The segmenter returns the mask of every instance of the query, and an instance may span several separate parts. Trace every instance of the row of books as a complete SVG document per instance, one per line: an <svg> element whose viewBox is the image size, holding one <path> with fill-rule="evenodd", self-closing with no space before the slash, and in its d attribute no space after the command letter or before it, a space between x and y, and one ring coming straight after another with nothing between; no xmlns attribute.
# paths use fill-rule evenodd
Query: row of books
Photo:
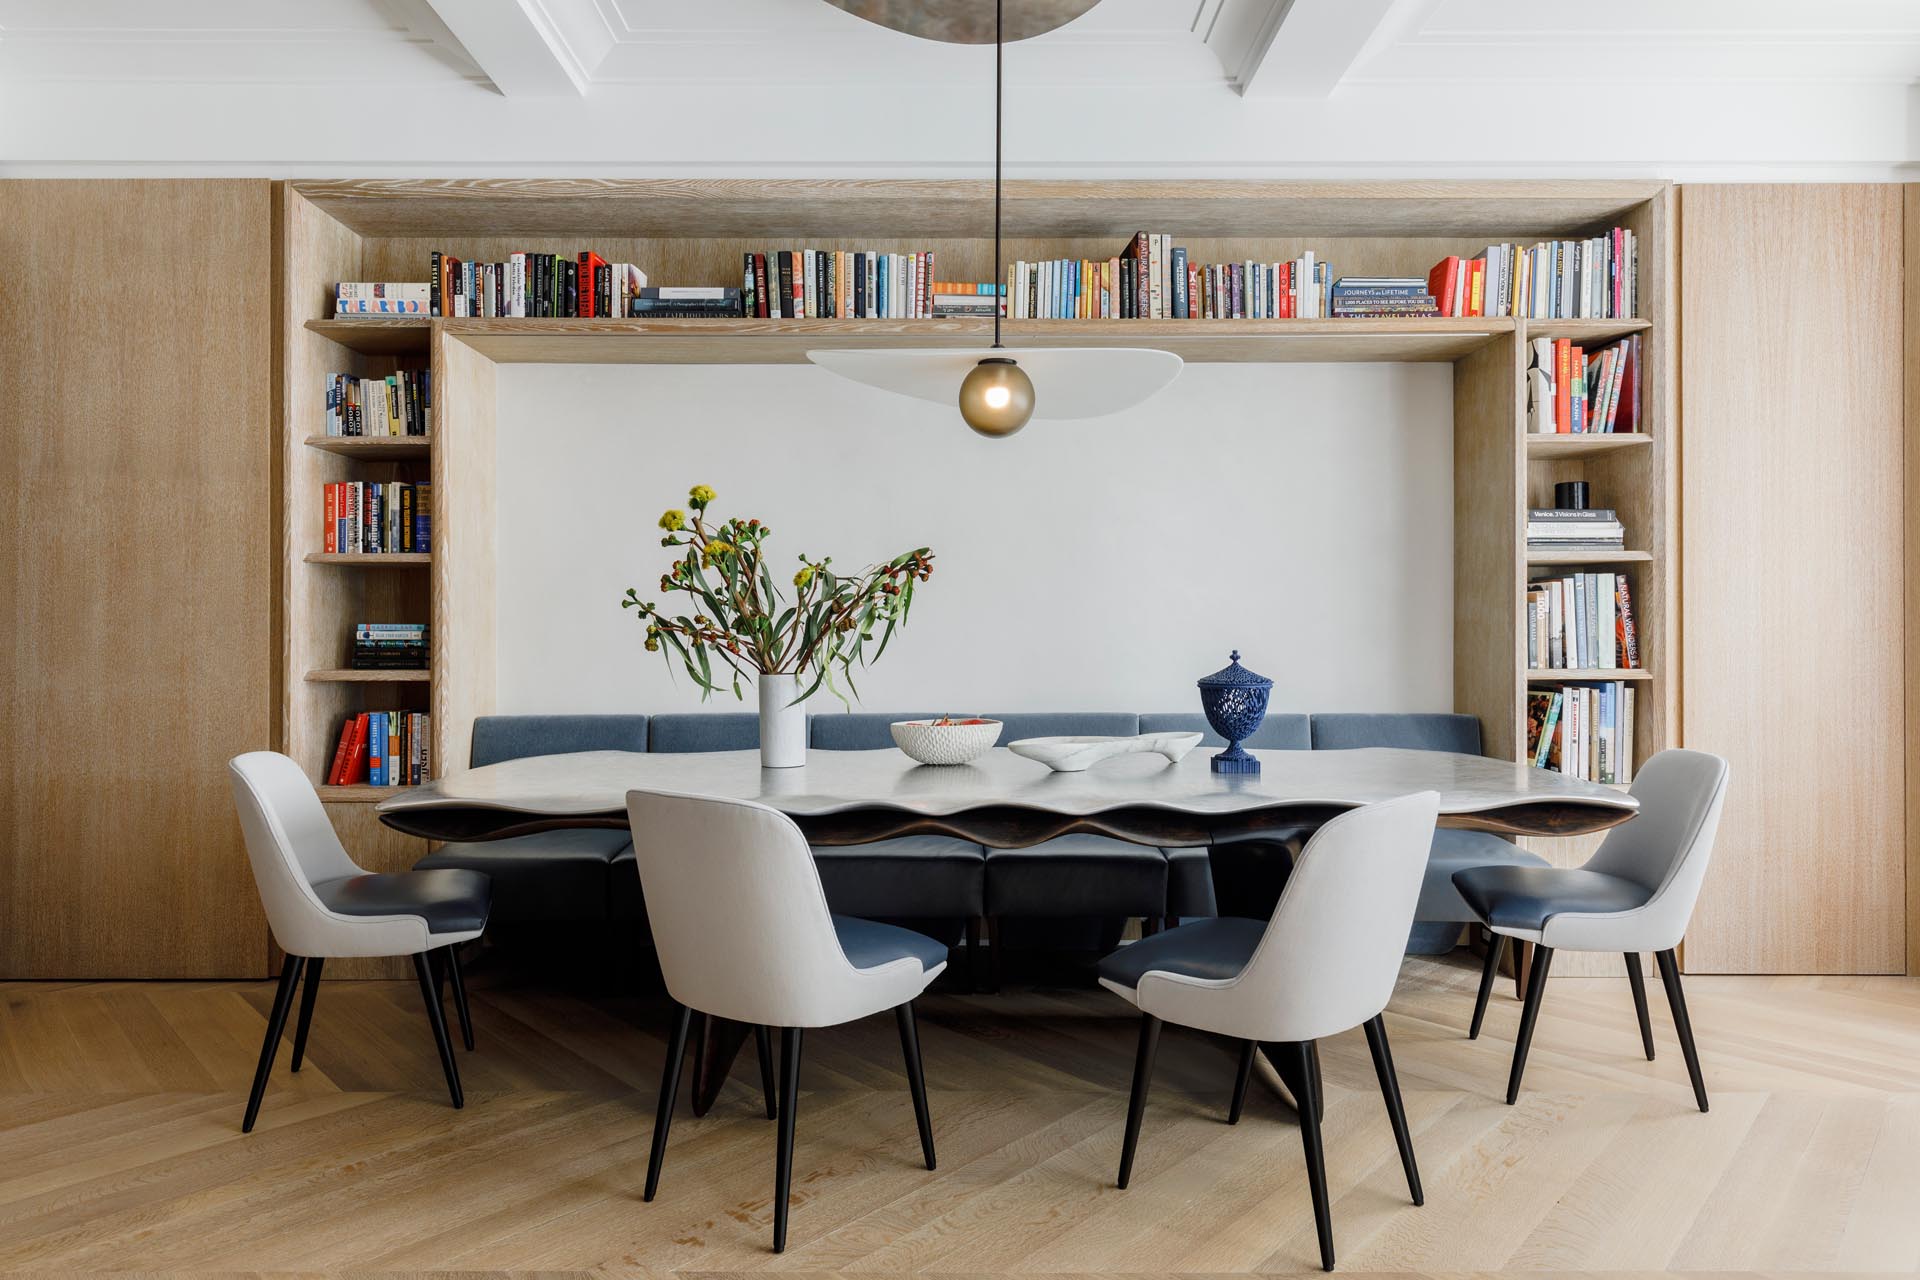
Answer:
<svg viewBox="0 0 1920 1280"><path fill-rule="evenodd" d="M647 274L632 263L610 263L592 250L573 255L516 251L501 263L466 262L438 250L430 254L428 286L431 315L455 317L611 317L628 315L630 302L647 288Z"/></svg>
<svg viewBox="0 0 1920 1280"><path fill-rule="evenodd" d="M423 623L377 623L361 622L356 624L349 666L356 670L425 670L429 663L428 652L427 625Z"/></svg>
<svg viewBox="0 0 1920 1280"><path fill-rule="evenodd" d="M1557 509L1529 509L1526 527L1526 541L1528 551L1588 551L1624 549L1624 526L1613 509Z"/></svg>
<svg viewBox="0 0 1920 1280"><path fill-rule="evenodd" d="M1527 700L1528 754L1522 762L1577 778L1601 783L1628 784L1634 779L1632 770L1635 690L1624 682L1609 682L1530 689Z"/></svg>
<svg viewBox="0 0 1920 1280"><path fill-rule="evenodd" d="M1616 227L1604 235L1582 240L1550 241L1523 248L1511 243L1494 244L1472 259L1449 255L1431 269L1427 283L1442 315L1574 319L1630 318L1637 314L1637 239L1631 231Z"/></svg>
<svg viewBox="0 0 1920 1280"><path fill-rule="evenodd" d="M326 434L330 436L425 436L428 431L428 415L431 407L430 370L404 370L378 378L363 378L348 374L329 374L326 391Z"/></svg>
<svg viewBox="0 0 1920 1280"><path fill-rule="evenodd" d="M393 786L421 785L431 780L430 752L431 728L428 712L396 710L367 712L348 717L343 724L325 784L331 786L356 785Z"/></svg>
<svg viewBox="0 0 1920 1280"><path fill-rule="evenodd" d="M1343 277L1335 282L1330 293L1330 314L1337 318L1377 317L1381 318L1433 317L1441 314L1425 280L1407 277Z"/></svg>
<svg viewBox="0 0 1920 1280"><path fill-rule="evenodd" d="M1535 338L1530 343L1527 392L1528 431L1541 434L1619 433L1637 431L1640 418L1641 335L1634 334L1591 353L1568 339Z"/></svg>
<svg viewBox="0 0 1920 1280"><path fill-rule="evenodd" d="M429 284L417 282L337 282L334 309L336 317L379 315L409 315L424 316L432 314Z"/></svg>
<svg viewBox="0 0 1920 1280"><path fill-rule="evenodd" d="M1239 319L1318 318L1329 314L1333 284L1332 267L1309 252L1290 262L1243 262L1206 264L1190 260L1187 248L1173 245L1170 235L1139 232L1117 254L1104 260L1058 259L1037 262L1015 261L1008 269L1009 317L1019 319Z"/></svg>
<svg viewBox="0 0 1920 1280"><path fill-rule="evenodd" d="M1573 669L1588 670L1635 669L1641 667L1630 585L1626 574L1603 572L1578 572L1560 577L1529 582L1525 622L1528 668L1538 670Z"/></svg>
<svg viewBox="0 0 1920 1280"><path fill-rule="evenodd" d="M389 481L332 482L324 486L323 515L323 550L330 554L371 554L427 552L431 550L431 484L424 482Z"/></svg>
<svg viewBox="0 0 1920 1280"><path fill-rule="evenodd" d="M930 251L906 253L801 249L743 253L740 309L734 314L762 318L932 318L934 309L935 255Z"/></svg>
<svg viewBox="0 0 1920 1280"><path fill-rule="evenodd" d="M935 281L933 285L933 319L963 318L992 318L996 312L1005 316L1006 286L990 282L965 282Z"/></svg>

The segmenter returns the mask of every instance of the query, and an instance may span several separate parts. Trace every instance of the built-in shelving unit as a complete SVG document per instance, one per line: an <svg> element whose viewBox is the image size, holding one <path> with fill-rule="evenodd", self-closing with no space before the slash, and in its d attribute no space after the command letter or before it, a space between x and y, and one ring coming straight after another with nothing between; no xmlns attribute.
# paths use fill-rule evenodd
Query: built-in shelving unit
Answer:
<svg viewBox="0 0 1920 1280"><path fill-rule="evenodd" d="M515 180L292 181L282 191L285 560L283 740L289 753L320 778L342 715L403 689L424 697L433 715L435 771L465 765L472 718L494 709L493 496L494 369L501 363L800 363L813 348L987 346L991 324L978 320L331 319L327 310L335 280L424 280L433 249L484 262L518 251L569 252L584 248L640 265L658 285L737 281L742 253L775 245L935 251L943 278L984 279L992 273L992 185L973 181ZM1675 524L1673 188L1662 182L1011 182L1006 203L1007 259L1110 256L1137 230L1168 231L1199 261L1285 260L1311 249L1345 275L1421 275L1448 253L1474 257L1492 243L1583 236L1626 225L1638 238L1640 317L1620 320L1441 319L1210 321L1014 321L1005 326L1008 343L1162 347L1195 362L1439 361L1453 366L1456 709L1479 716L1488 753L1514 758L1522 748L1528 682L1630 678L1637 686L1635 761L1669 744L1674 721L1672 540ZM1629 672L1528 671L1521 623L1528 573L1541 565L1622 565L1632 576L1645 670ZM1525 431L1524 374L1528 341L1544 335L1596 345L1633 333L1644 335L1641 431L1632 435L1538 436ZM434 548L429 556L326 557L315 554L324 481L395 474L400 467L434 483ZM319 436L323 376L425 366L434 376L429 438L352 444ZM1620 510L1632 551L1530 556L1523 537L1526 508L1550 504L1553 483L1585 478L1598 505ZM361 617L425 617L432 621L432 671L404 682L331 679L343 665L342 630ZM328 788L328 802L377 800L385 788ZM1585 855L1578 842L1546 842L1557 861Z"/></svg>

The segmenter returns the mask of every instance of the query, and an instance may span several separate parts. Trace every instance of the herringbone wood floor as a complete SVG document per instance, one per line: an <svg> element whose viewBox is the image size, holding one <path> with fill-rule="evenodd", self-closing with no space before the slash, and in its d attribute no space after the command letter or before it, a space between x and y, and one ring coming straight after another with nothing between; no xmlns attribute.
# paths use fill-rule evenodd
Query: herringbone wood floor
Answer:
<svg viewBox="0 0 1920 1280"><path fill-rule="evenodd" d="M484 972L474 982L478 1052L461 1055L469 1105L450 1110L412 983L327 983L304 1071L289 1075L284 1051L256 1133L237 1127L271 992L270 983L0 985L0 1269L66 1271L640 1270L716 1274L762 1269L861 1273L1242 1273L1310 1270L1316 1258L1297 1130L1277 1093L1258 1087L1238 1128L1222 1124L1234 1059L1222 1042L1168 1028L1131 1191L1113 1189L1135 1026L1120 1002L1098 991L929 996L920 1023L939 1147L939 1172L922 1169L891 1018L808 1036L789 1252L768 1253L773 1127L763 1118L750 1048L712 1115L677 1119L659 1200L639 1202L663 1045L664 1009L650 1001L583 997ZM1688 987L1713 1099L1711 1114L1696 1113L1656 983L1657 1063L1641 1058L1625 979L1555 980L1518 1107L1500 1101L1518 1008L1504 983L1479 1043L1464 1040L1474 973L1465 963L1410 961L1388 1021L1428 1195L1424 1209L1409 1206L1361 1035L1325 1042L1328 1154L1342 1272L1920 1271L1920 980L1692 978Z"/></svg>

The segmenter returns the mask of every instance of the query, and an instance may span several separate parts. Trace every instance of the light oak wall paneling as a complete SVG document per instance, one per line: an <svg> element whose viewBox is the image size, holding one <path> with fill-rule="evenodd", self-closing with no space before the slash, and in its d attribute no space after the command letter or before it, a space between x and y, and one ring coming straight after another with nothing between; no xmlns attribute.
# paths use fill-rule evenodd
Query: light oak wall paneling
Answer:
<svg viewBox="0 0 1920 1280"><path fill-rule="evenodd" d="M0 789L0 974L17 978L186 978L261 975L266 965L265 927L232 804L226 761L273 743L272 300L273 218L266 180L0 182L0 245L10 266L0 277L0 528L11 549L0 584L0 699L6 783ZM97 274L73 267L95 258L111 245L116 279L167 281L167 288L101 293ZM183 246L190 246L194 270L181 271Z"/></svg>
<svg viewBox="0 0 1920 1280"><path fill-rule="evenodd" d="M1485 755L1513 760L1518 750L1524 649L1519 647L1522 466L1520 427L1524 365L1518 341L1509 332L1458 361L1454 367L1454 624L1455 710L1480 717Z"/></svg>
<svg viewBox="0 0 1920 1280"><path fill-rule="evenodd" d="M1905 969L1905 831L1903 574L1902 305L1900 272L1903 209L1899 186L1687 186L1682 195L1683 412L1684 742L1731 759L1732 787L1716 854L1688 940L1688 967L1703 972L1896 973Z"/></svg>
<svg viewBox="0 0 1920 1280"><path fill-rule="evenodd" d="M467 766L473 718L491 711L495 705L496 635L495 568L495 367L492 362L436 325L433 337L433 495L432 596L433 674L432 705L436 775Z"/></svg>
<svg viewBox="0 0 1920 1280"><path fill-rule="evenodd" d="M1904 602L1903 614L1908 642L1903 648L1906 657L1904 706L1906 781L1905 835L1906 849L1906 974L1920 976L1920 653L1911 640L1920 636L1920 184L1906 184L1903 191L1904 359Z"/></svg>

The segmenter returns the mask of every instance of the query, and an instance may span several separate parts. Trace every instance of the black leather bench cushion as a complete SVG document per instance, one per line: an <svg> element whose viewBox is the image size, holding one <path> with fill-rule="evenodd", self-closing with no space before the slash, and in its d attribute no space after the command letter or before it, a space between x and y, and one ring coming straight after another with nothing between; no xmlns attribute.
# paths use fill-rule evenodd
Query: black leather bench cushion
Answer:
<svg viewBox="0 0 1920 1280"><path fill-rule="evenodd" d="M489 916L490 884L485 873L452 868L394 873L369 873L314 883L313 890L327 909L342 915L369 917L412 915L424 919L432 933L469 932L486 928Z"/></svg>
<svg viewBox="0 0 1920 1280"><path fill-rule="evenodd" d="M462 869L485 873L494 882L495 922L506 923L605 919L607 915L609 863L630 844L626 832L600 829L564 829L495 841L445 844L416 863L416 870Z"/></svg>
<svg viewBox="0 0 1920 1280"><path fill-rule="evenodd" d="M818 846L813 851L830 910L841 915L874 917L974 917L985 913L986 852L980 845L947 836L916 835L851 846Z"/></svg>
<svg viewBox="0 0 1920 1280"><path fill-rule="evenodd" d="M1554 915L1576 913L1608 913L1632 910L1644 905L1653 896L1648 888L1632 881L1592 871L1546 867L1486 866L1457 872L1452 879L1462 898L1485 922L1505 928L1539 930Z"/></svg>
<svg viewBox="0 0 1920 1280"><path fill-rule="evenodd" d="M1159 849L1097 835L1078 834L1060 837L1026 849L989 849L986 861L986 914L997 916L1144 916L1164 914L1167 901L1167 860Z"/></svg>
<svg viewBox="0 0 1920 1280"><path fill-rule="evenodd" d="M1491 833L1442 828L1435 833L1416 911L1416 921L1468 923L1479 918L1458 891L1453 880L1454 872L1483 866L1548 867L1545 859Z"/></svg>
<svg viewBox="0 0 1920 1280"><path fill-rule="evenodd" d="M1164 971L1203 979L1228 979L1240 974L1265 933L1267 922L1231 917L1195 921L1124 946L1098 962L1097 976L1129 989L1136 988L1142 976L1151 971Z"/></svg>
<svg viewBox="0 0 1920 1280"><path fill-rule="evenodd" d="M949 959L947 945L918 932L890 924L835 915L832 921L844 953L855 969L873 968L909 956L919 959L924 973Z"/></svg>
<svg viewBox="0 0 1920 1280"><path fill-rule="evenodd" d="M1166 914L1177 917L1209 917L1216 914L1217 908L1209 850L1203 848L1169 848L1161 850L1167 861L1167 897Z"/></svg>
<svg viewBox="0 0 1920 1280"><path fill-rule="evenodd" d="M617 922L636 922L644 925L648 918L644 898L638 876L636 858L633 848L629 844L608 865L607 911L610 918ZM644 939L650 943L650 934Z"/></svg>

